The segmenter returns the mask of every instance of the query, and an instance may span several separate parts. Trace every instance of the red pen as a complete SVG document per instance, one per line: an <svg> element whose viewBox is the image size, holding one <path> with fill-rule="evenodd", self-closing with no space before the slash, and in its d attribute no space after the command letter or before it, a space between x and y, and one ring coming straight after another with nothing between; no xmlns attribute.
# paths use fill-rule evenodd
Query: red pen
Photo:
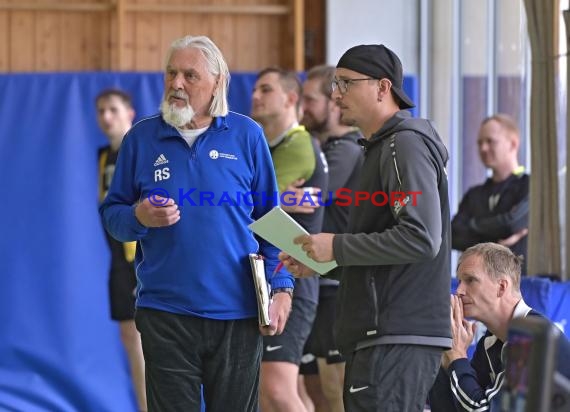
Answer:
<svg viewBox="0 0 570 412"><path fill-rule="evenodd" d="M284 267L284 264L281 260L276 267L273 273L273 276L277 273Z"/></svg>

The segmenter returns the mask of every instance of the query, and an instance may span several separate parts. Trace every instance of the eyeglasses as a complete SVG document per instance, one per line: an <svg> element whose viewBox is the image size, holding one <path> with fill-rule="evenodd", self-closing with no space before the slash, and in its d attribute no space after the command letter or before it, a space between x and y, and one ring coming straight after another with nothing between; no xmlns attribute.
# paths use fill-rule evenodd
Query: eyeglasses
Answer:
<svg viewBox="0 0 570 412"><path fill-rule="evenodd" d="M335 78L332 83L332 89L333 93L338 87L340 94L346 94L350 85L355 82L360 81L368 80L372 80L374 79L369 77L367 78L345 79L339 79Z"/></svg>

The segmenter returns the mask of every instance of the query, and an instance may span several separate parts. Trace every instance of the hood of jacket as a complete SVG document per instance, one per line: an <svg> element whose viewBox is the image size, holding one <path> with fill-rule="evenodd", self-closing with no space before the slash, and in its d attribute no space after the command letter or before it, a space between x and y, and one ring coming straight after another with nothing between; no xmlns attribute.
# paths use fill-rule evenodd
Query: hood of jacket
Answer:
<svg viewBox="0 0 570 412"><path fill-rule="evenodd" d="M400 110L393 116L376 132L372 135L370 139L362 139L361 144L367 149L379 143L395 133L405 130L411 130L416 132L421 135L424 139L428 140L436 150L435 153L437 153L441 159L443 164L446 165L449 159L449 155L447 149L436 130L433 126L431 121L425 119L413 118L408 110Z"/></svg>

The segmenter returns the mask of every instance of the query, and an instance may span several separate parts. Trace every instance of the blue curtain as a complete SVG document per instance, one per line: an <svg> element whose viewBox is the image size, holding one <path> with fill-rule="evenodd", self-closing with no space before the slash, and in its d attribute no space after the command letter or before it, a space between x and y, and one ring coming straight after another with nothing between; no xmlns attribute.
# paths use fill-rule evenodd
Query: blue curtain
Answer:
<svg viewBox="0 0 570 412"><path fill-rule="evenodd" d="M107 143L96 123L94 99L98 92L107 87L119 87L132 94L138 119L156 112L162 95L163 82L161 73L93 73L19 74L0 75L0 174L1 178L0 225L3 234L0 239L0 410L33 412L38 411L126 412L137 410L126 359L119 338L117 325L110 320L107 290L109 255L97 211L97 150ZM247 115L250 110L250 98L255 76L251 73L233 73L229 93L230 109ZM416 80L407 78L407 91L416 102Z"/></svg>

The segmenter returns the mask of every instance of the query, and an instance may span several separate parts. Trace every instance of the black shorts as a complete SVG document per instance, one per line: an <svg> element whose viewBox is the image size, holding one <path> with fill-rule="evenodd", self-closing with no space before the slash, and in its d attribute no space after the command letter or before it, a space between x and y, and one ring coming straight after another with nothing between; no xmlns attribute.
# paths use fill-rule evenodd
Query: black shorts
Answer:
<svg viewBox="0 0 570 412"><path fill-rule="evenodd" d="M118 321L133 320L135 312L136 294L135 288L137 284L135 272L133 264L127 264L123 265L118 265L112 268L110 272L109 285L109 292L111 319Z"/></svg>
<svg viewBox="0 0 570 412"><path fill-rule="evenodd" d="M310 353L304 353L301 359L301 362L299 368L299 375L318 375L319 373L317 359L314 354Z"/></svg>
<svg viewBox="0 0 570 412"><path fill-rule="evenodd" d="M308 342L307 351L319 358L325 358L327 363L330 364L345 362L337 347L334 336L334 325L336 313L336 293L328 293L328 291L320 294L316 317L313 326ZM326 288L337 289L337 286L322 286L321 291Z"/></svg>
<svg viewBox="0 0 570 412"><path fill-rule="evenodd" d="M344 406L347 411L381 411L390 412L413 411L423 411L428 393L434 382L439 369L441 357L443 350L437 347L402 344L378 345L364 348L348 354L347 359L343 392Z"/></svg>
<svg viewBox="0 0 570 412"><path fill-rule="evenodd" d="M317 304L307 300L299 298L293 298L292 309L285 327L284 331L281 335L267 336L263 336L263 356L262 361L281 361L300 365L303 354L303 349L310 333L317 309Z"/></svg>

